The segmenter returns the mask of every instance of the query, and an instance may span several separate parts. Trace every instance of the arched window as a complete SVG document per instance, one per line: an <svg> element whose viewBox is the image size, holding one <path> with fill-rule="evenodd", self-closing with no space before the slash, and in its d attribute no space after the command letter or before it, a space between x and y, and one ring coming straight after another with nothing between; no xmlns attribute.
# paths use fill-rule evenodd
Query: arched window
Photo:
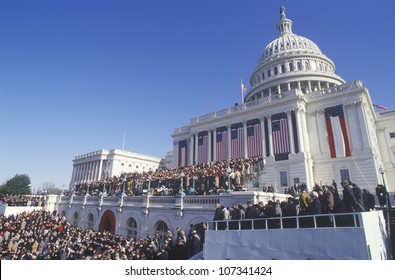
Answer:
<svg viewBox="0 0 395 280"><path fill-rule="evenodd" d="M289 64L289 68L291 72L294 71L294 66L292 62L290 63Z"/></svg>
<svg viewBox="0 0 395 280"><path fill-rule="evenodd" d="M305 70L309 70L309 63L307 60L305 63Z"/></svg>
<svg viewBox="0 0 395 280"><path fill-rule="evenodd" d="M91 212L88 216L87 227L88 229L92 229L93 231L94 223L94 217L92 213Z"/></svg>
<svg viewBox="0 0 395 280"><path fill-rule="evenodd" d="M297 62L297 68L300 72L301 69L302 71L301 62Z"/></svg>
<svg viewBox="0 0 395 280"><path fill-rule="evenodd" d="M78 212L75 212L73 216L72 225L76 227L78 226L79 218Z"/></svg>
<svg viewBox="0 0 395 280"><path fill-rule="evenodd" d="M160 241L164 241L166 239L167 235L168 227L166 223L162 221L158 221L155 226L155 233L158 233Z"/></svg>
<svg viewBox="0 0 395 280"><path fill-rule="evenodd" d="M137 237L137 223L135 219L133 218L129 218L127 222L127 233L126 233L128 238L133 238Z"/></svg>

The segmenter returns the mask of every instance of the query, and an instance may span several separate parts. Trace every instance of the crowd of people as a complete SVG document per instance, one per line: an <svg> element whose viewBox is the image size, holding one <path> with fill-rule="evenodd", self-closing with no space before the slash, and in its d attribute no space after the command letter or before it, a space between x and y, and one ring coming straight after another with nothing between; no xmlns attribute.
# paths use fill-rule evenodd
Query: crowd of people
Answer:
<svg viewBox="0 0 395 280"><path fill-rule="evenodd" d="M221 161L167 169L159 169L155 171L129 173L111 177L91 183L82 183L75 185L74 189L72 193L67 192L64 194L85 195L87 194L95 196L102 195L115 196L123 194L130 196L139 196L144 194L150 189L153 195L174 195L178 193L181 187L187 194L196 194L203 195L218 194L225 191L229 188L233 191L242 191L247 177L257 171L255 170L263 165L263 157L253 157L245 159L233 159ZM228 185L230 180L230 187Z"/></svg>
<svg viewBox="0 0 395 280"><path fill-rule="evenodd" d="M331 214L350 213L367 211L371 211L375 209L375 196L366 189L361 190L357 185L344 179L341 183L342 189L340 194L336 182L333 181L332 185L322 185L324 186L315 185L312 191L308 192L305 184L296 185L285 192L290 195L286 201L270 201L266 204L260 201L257 205L247 201L246 207L236 203L229 207L223 205L217 204L213 220L216 221L220 229L224 229L228 226L232 229L238 229L238 223L226 222L229 221L236 221L243 220L281 217L304 216L324 214ZM380 184L376 189L380 205L385 202L379 200L381 195L383 188Z"/></svg>
<svg viewBox="0 0 395 280"><path fill-rule="evenodd" d="M45 200L45 196L24 195L16 194L7 194L1 197L0 196L0 201L5 204L9 206L35 206L39 207L44 206Z"/></svg>
<svg viewBox="0 0 395 280"><path fill-rule="evenodd" d="M24 213L7 217L0 215L0 260L7 260L152 260L156 259L160 260L175 259L180 260L187 259L201 251L204 241L206 225L202 223L191 226L187 235L184 230L177 228L175 237L169 229L164 238L157 234L140 239L134 238L126 238L106 232L100 232L71 226L64 217L55 212L50 213L45 211L34 211L29 213Z"/></svg>
<svg viewBox="0 0 395 280"><path fill-rule="evenodd" d="M9 259L28 260L32 259L45 260L78 260L82 259L107 260L114 259L135 260L172 259L181 260L190 258L202 250L205 239L205 232L208 224L202 223L190 226L188 233L177 227L174 237L170 229L166 236L155 233L152 237L148 235L144 238L127 238L107 232L96 232L90 229L85 229L71 226L64 216L62 216L55 211L51 213L42 210L8 216L0 215L0 259ZM263 228L267 226L259 223L264 218L303 216L370 211L375 210L375 197L366 189L361 190L356 184L348 181L341 181L342 191L338 189L337 184L333 181L332 185L314 186L313 190L308 192L305 184L296 185L286 192L290 194L287 201L268 201L267 205L262 202L255 204L248 202L244 205L235 203L229 207L217 204L214 215L215 226L219 229L227 229L252 228L252 224L242 220L257 221L253 228ZM2 198L2 201L8 204L31 205L44 201L42 197L9 195ZM380 206L385 205L386 201L379 197L385 197L386 193L384 186L378 184L376 191ZM269 226L278 227L279 221L269 219ZM332 223L329 218L324 223ZM286 220L283 226L287 226Z"/></svg>

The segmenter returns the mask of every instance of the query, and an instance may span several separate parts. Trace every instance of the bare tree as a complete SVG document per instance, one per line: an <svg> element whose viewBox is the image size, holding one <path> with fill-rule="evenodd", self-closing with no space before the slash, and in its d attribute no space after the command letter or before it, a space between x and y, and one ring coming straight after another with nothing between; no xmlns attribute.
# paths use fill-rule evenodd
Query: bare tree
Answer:
<svg viewBox="0 0 395 280"><path fill-rule="evenodd" d="M62 189L56 187L54 183L49 181L48 182L44 182L42 185L42 193L45 194L51 194L60 195L62 193Z"/></svg>

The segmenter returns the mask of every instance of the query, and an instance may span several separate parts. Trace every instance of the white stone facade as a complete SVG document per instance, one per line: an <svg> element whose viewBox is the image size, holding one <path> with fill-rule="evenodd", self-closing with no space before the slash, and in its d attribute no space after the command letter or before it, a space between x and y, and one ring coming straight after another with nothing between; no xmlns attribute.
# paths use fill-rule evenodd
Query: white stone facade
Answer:
<svg viewBox="0 0 395 280"><path fill-rule="evenodd" d="M348 179L360 186L374 191L377 184L382 182L382 177L378 170L381 166L385 168L384 176L388 190L392 192L395 188L395 111L377 114L375 111L368 90L360 81L345 82L342 78L335 74L335 64L323 54L315 43L308 39L292 33L292 21L285 17L285 11L281 15L277 27L279 34L265 49L250 79L251 87L245 95L243 104L194 118L189 125L173 130L173 166L191 165L203 161L210 162L219 160L219 143L226 142L225 154L227 159L240 157L238 151L233 148L231 142L239 136L242 157L248 157L251 149L248 138L252 133L252 123L257 125L260 132L256 134L260 144L258 155L266 159L266 174L260 180L261 185L271 185L278 189L291 187L296 182L306 182L310 190L316 184L331 184L334 179L338 184L343 179ZM282 139L278 141L278 131L283 132Z"/></svg>
<svg viewBox="0 0 395 280"><path fill-rule="evenodd" d="M125 173L141 172L158 169L161 159L156 157L135 153L117 149L109 150L103 150L105 149L77 156L73 161L73 167L72 178L70 184L70 190L76 185L74 184L95 182L113 176L118 176Z"/></svg>

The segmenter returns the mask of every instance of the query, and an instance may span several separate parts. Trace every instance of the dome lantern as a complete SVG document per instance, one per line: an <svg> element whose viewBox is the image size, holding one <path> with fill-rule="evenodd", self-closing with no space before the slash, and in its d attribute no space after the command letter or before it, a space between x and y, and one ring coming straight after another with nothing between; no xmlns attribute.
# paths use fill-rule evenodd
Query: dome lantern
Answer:
<svg viewBox="0 0 395 280"><path fill-rule="evenodd" d="M281 36L286 33L292 33L292 21L287 18L286 19L285 8L283 5L280 8L280 20L276 26L279 33L279 36Z"/></svg>

